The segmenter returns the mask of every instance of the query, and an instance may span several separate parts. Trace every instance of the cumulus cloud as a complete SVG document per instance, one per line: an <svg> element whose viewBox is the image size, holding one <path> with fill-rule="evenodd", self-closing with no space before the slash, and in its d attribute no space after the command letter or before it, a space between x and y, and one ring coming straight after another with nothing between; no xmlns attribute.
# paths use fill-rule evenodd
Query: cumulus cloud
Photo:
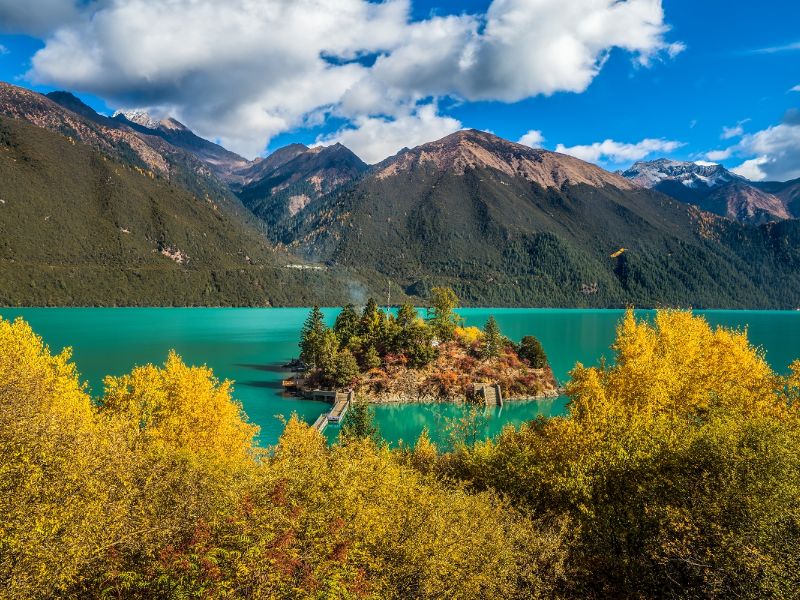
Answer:
<svg viewBox="0 0 800 600"><path fill-rule="evenodd" d="M765 156L755 158L745 161L737 167L731 169L731 171L752 181L761 181L767 179L766 173L762 170L761 166L767 164L770 160Z"/></svg>
<svg viewBox="0 0 800 600"><path fill-rule="evenodd" d="M339 134L355 140L355 130L368 126L361 139L368 140L377 127L391 132L396 122L419 122L438 98L450 97L466 101L489 100L513 102L536 95L585 91L615 48L623 50L640 66L673 57L685 48L680 42L668 42L662 0L493 0L485 14L434 16L418 22L411 19L410 0L259 0L40 0L34 4L0 0L0 20L9 31L42 32L46 45L32 57L31 81L92 93L121 108L145 107L159 113L170 113L206 137L214 138L249 157L263 150L270 137L293 128L320 123L332 115L351 124ZM438 117L436 132L454 125L447 117ZM407 146L416 134L408 134Z"/></svg>
<svg viewBox="0 0 800 600"><path fill-rule="evenodd" d="M725 140L730 139L737 137L741 137L744 133L743 125L750 121L750 119L744 119L737 122L736 125L729 127L723 126L721 135L721 139Z"/></svg>
<svg viewBox="0 0 800 600"><path fill-rule="evenodd" d="M800 84L794 86L788 91L793 92L800 92Z"/></svg>
<svg viewBox="0 0 800 600"><path fill-rule="evenodd" d="M0 55L10 54L9 53L9 51L4 45L0 44Z"/></svg>
<svg viewBox="0 0 800 600"><path fill-rule="evenodd" d="M672 140L647 138L635 143L624 143L608 139L588 145L579 145L568 147L562 144L557 144L556 151L573 156L588 162L597 163L602 163L606 162L616 164L640 160L654 153L670 153L684 145L682 142Z"/></svg>
<svg viewBox="0 0 800 600"><path fill-rule="evenodd" d="M731 155L733 151L733 147L721 150L715 150L707 152L705 156L710 161L722 161L728 159Z"/></svg>
<svg viewBox="0 0 800 600"><path fill-rule="evenodd" d="M770 180L786 181L800 177L800 123L785 122L744 137L740 143L733 150L737 155L756 156L745 161L733 170L737 173L755 181Z"/></svg>
<svg viewBox="0 0 800 600"><path fill-rule="evenodd" d="M345 128L326 136L321 136L316 142L325 145L338 142L348 147L367 163L374 163L396 153L405 147L411 147L443 137L462 128L461 122L453 118L438 115L435 104L420 106L414 113L394 118L376 117L359 117L355 119L354 126Z"/></svg>
<svg viewBox="0 0 800 600"><path fill-rule="evenodd" d="M743 135L739 142L727 148L706 153L706 158L710 160L724 160L736 156L745 160L731 170L736 173L754 181L773 180L784 181L800 177L800 109L790 109L785 114L781 123L750 134Z"/></svg>
<svg viewBox="0 0 800 600"><path fill-rule="evenodd" d="M545 138L540 130L530 130L518 140L518 143L529 146L533 148L541 148Z"/></svg>

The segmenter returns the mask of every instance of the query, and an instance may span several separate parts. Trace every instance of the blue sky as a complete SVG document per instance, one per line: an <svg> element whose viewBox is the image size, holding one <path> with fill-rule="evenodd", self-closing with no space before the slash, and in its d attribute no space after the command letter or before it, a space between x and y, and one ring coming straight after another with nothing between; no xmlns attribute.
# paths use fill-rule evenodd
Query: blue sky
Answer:
<svg viewBox="0 0 800 600"><path fill-rule="evenodd" d="M92 29L93 43L58 41L60 27L80 32L94 15L82 16L86 6L75 6L63 22L43 24L0 1L0 24L6 21L0 40L0 79L42 91L69 88L101 112L138 107L172 113L205 136L216 139L249 156L292 142L343 141L371 160L457 127L475 127L515 141L530 131L539 131L545 148L564 150L612 169L627 166L646 149L643 140L657 140L647 158L663 155L689 160L715 160L756 179L800 177L800 131L796 110L800 105L800 64L800 1L768 0L759 4L718 0L663 0L660 32L618 43L620 33L608 32L598 51L598 71L584 86L559 71L572 66L531 66L516 82L512 75L497 83L483 84L492 74L482 73L438 85L454 68L446 63L425 82L415 75L439 60L438 47L414 54L420 43L406 39L413 23L446 24L448 15L474 15L474 38L512 0L498 1L492 14L489 1L412 2L405 17L376 16L366 34L378 38L362 48L350 39L335 42L337 75L311 67L303 79L285 79L285 87L253 89L248 76L284 81L285 73L272 71L276 58L295 63L298 73L306 67L290 38L263 49L263 54L275 53L269 66L231 54L223 69L211 55L207 62L173 67L181 92L160 80L162 73L116 80L127 64L108 72L96 65L87 66L88 75L73 66L99 47L117 60L126 50L104 48L110 37ZM521 37L510 52L493 54L487 68L497 70L516 60L549 50ZM367 72L380 54L393 54L397 65L365 86L360 69ZM527 84L544 71L541 80L558 79L555 90ZM382 93L390 80L393 93L366 106L362 98ZM32 58L49 45L53 50L33 67ZM236 36L218 41L226 52L237 43ZM599 5L605 0L568 0L573 4ZM135 0L157 11L160 0ZM131 66L131 74L150 67L147 62ZM159 57L171 60L171 50L161 48ZM136 41L128 41L127 52L137 53ZM231 95L230 89L242 85L242 94ZM177 39L175 54L186 50ZM210 103L200 111L193 103ZM237 104L246 95L254 101ZM379 102L392 103L386 112ZM122 0L104 3L124 6ZM297 89L310 88L294 98ZM196 74L206 68L206 79ZM639 0L652 6L657 0Z"/></svg>

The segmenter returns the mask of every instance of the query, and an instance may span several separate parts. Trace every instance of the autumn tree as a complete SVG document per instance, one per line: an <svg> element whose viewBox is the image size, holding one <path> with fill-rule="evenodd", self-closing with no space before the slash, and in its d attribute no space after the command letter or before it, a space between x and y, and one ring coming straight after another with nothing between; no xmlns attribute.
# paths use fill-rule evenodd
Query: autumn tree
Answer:
<svg viewBox="0 0 800 600"><path fill-rule="evenodd" d="M131 373L119 377L109 376L104 380L105 392L101 400L104 415L123 417L136 435L151 447L181 449L203 454L211 454L222 460L244 460L252 455L258 427L248 422L240 403L232 399L232 385L230 381L218 381L209 367L188 367L175 352L171 352L162 368L150 365L135 368Z"/></svg>
<svg viewBox="0 0 800 600"><path fill-rule="evenodd" d="M91 400L79 378L68 348L55 355L22 319L10 322L0 318L0 583L0 596L7 598L44 598L68 596L73 583L102 566L102 549L110 547L123 536L127 497L129 455L124 444L115 444L115 434L98 420Z"/></svg>
<svg viewBox="0 0 800 600"><path fill-rule="evenodd" d="M800 459L794 449L800 442L800 418L792 399L792 378L777 376L766 363L762 351L750 345L745 332L710 327L704 319L687 312L658 311L653 321L637 320L630 310L621 321L614 346L615 361L594 367L576 366L567 387L571 409L569 418L542 419L502 433L497 439L463 448L437 465L444 475L469 481L474 489L495 489L532 513L563 521L574 533L565 564L568 597L722 597L785 597L800 584L796 547L800 547Z"/></svg>

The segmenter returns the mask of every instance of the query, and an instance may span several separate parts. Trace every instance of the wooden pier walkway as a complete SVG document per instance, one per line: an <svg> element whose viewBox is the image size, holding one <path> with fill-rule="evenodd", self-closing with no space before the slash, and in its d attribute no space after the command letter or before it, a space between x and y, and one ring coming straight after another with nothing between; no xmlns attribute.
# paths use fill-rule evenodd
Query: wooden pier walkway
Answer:
<svg viewBox="0 0 800 600"><path fill-rule="evenodd" d="M328 415L328 421L339 423L345 415L349 407L354 395L353 391L347 392L337 392L334 401L334 406Z"/></svg>
<svg viewBox="0 0 800 600"><path fill-rule="evenodd" d="M324 431L328 423L328 413L323 413L317 418L312 427L320 433Z"/></svg>
<svg viewBox="0 0 800 600"><path fill-rule="evenodd" d="M332 393L333 407L329 412L321 414L316 420L312 427L321 433L325 430L326 426L330 423L340 423L346 414L354 397L354 392L350 389L349 391Z"/></svg>

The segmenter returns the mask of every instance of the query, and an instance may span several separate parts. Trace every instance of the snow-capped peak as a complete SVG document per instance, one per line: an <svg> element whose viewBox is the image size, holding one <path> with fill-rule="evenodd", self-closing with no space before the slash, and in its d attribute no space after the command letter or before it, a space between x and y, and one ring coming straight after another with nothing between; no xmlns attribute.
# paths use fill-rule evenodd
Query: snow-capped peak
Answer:
<svg viewBox="0 0 800 600"><path fill-rule="evenodd" d="M114 117L121 115L129 121L150 129L157 129L160 124L159 120L155 119L148 113L144 110L140 109L133 109L129 110L119 110L114 113Z"/></svg>
<svg viewBox="0 0 800 600"><path fill-rule="evenodd" d="M719 164L702 161L690 162L678 161L667 159L657 159L659 160L637 162L630 168L622 173L622 175L640 185L650 188L654 187L666 180L676 181L690 188L701 187L713 188L742 178L732 173Z"/></svg>

